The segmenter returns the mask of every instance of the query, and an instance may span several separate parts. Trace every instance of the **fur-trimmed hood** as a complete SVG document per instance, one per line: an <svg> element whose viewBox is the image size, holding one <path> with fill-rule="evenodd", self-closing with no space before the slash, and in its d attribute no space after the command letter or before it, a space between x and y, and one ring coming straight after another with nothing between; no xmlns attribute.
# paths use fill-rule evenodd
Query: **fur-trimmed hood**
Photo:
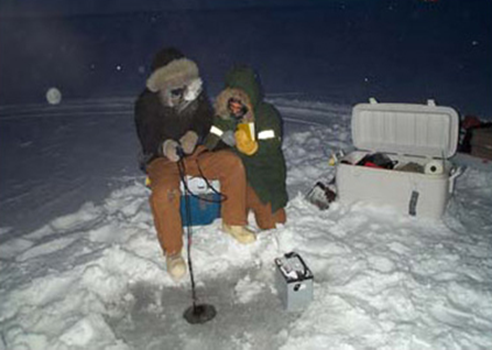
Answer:
<svg viewBox="0 0 492 350"><path fill-rule="evenodd" d="M228 109L228 102L230 98L235 98L241 101L248 109L248 113L243 117L243 121L250 122L255 121L255 110L262 99L261 86L256 74L252 68L245 66L236 66L226 74L225 83L225 89L220 92L216 99L214 106L216 115L224 119L230 119L230 113Z"/></svg>
<svg viewBox="0 0 492 350"><path fill-rule="evenodd" d="M243 118L244 122L253 122L255 118L254 117L254 107L248 95L243 90L236 88L225 88L216 98L214 106L216 115L224 119L230 119L230 112L228 108L228 102L232 97L240 101L248 108L248 112L246 114Z"/></svg>
<svg viewBox="0 0 492 350"><path fill-rule="evenodd" d="M150 91L154 92L181 87L188 84L192 81L199 78L199 71L196 63L189 59L185 58L180 58L170 62L170 63L155 70L148 79L146 85Z"/></svg>
<svg viewBox="0 0 492 350"><path fill-rule="evenodd" d="M152 73L148 78L146 84L147 89L154 93L165 90L170 90L188 85L190 82L199 78L199 72L196 63L185 57L183 53L174 47L165 47L158 52L153 59L151 66Z"/></svg>

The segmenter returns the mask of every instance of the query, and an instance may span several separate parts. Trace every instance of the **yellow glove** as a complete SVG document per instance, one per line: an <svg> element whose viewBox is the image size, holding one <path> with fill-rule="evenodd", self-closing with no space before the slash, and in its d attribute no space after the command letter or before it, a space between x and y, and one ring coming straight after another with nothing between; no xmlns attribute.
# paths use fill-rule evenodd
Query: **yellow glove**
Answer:
<svg viewBox="0 0 492 350"><path fill-rule="evenodd" d="M241 152L249 156L250 156L256 153L258 149L258 144L257 142L250 139L247 134L244 130L239 130L235 132L236 146Z"/></svg>

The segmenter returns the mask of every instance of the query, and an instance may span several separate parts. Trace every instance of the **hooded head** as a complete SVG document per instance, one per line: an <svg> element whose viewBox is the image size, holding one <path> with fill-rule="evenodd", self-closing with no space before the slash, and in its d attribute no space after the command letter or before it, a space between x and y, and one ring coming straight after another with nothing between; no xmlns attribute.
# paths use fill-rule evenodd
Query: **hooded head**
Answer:
<svg viewBox="0 0 492 350"><path fill-rule="evenodd" d="M174 107L186 105L196 99L202 90L202 82L199 76L199 71L196 63L191 60L186 58L180 51L174 48L164 48L157 53L151 65L152 72L146 82L146 86L150 91L158 94L160 100L165 106Z"/></svg>
<svg viewBox="0 0 492 350"><path fill-rule="evenodd" d="M240 101L248 110L244 118L248 120L254 120L254 111L262 98L261 85L257 75L253 69L247 66L241 65L243 66L236 66L227 73L225 79L225 88L217 97L215 106L216 112L219 116L226 119L230 118L231 114L229 108L231 99L235 101Z"/></svg>

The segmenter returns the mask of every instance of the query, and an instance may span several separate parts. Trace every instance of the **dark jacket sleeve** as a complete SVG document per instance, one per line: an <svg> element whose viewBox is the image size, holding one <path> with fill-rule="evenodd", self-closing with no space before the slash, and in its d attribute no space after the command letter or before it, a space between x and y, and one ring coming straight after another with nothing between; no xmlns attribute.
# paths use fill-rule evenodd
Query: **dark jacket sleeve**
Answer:
<svg viewBox="0 0 492 350"><path fill-rule="evenodd" d="M226 144L222 141L220 136L211 132L209 127L204 143L208 150L218 150L232 148ZM230 120L225 120L217 115L213 117L212 125L223 133L230 131L234 132L236 126L234 121Z"/></svg>
<svg viewBox="0 0 492 350"><path fill-rule="evenodd" d="M138 99L135 105L135 119L137 134L141 144L143 154L145 158L151 158L155 156L162 156L162 150L159 129L155 124L155 118L153 115L154 112L151 101L143 94Z"/></svg>
<svg viewBox="0 0 492 350"><path fill-rule="evenodd" d="M280 114L276 108L272 105L267 103L263 103L259 111L263 116L263 120L261 130L257 130L257 134L258 133L265 130L273 130L275 137L264 140L258 140L259 144L259 148L257 153L258 157L263 155L268 154L274 150L280 150L282 144L283 130L282 119Z"/></svg>
<svg viewBox="0 0 492 350"><path fill-rule="evenodd" d="M196 111L194 119L190 129L196 132L199 137L199 142L201 145L204 141L209 131L212 124L213 116L213 110L211 105L206 94L202 93L199 97L198 104L198 110Z"/></svg>

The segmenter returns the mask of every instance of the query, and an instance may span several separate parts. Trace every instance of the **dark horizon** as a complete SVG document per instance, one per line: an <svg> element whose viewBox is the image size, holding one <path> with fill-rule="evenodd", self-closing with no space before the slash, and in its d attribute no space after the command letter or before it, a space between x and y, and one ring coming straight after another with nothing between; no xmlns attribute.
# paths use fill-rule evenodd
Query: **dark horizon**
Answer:
<svg viewBox="0 0 492 350"><path fill-rule="evenodd" d="M174 8L155 12L146 11L151 6L158 6L152 1L143 1L138 13L126 12L124 4L118 7L113 3L93 16L80 7L73 15L63 15L64 7L59 9L61 15L46 17L14 17L0 21L0 104L44 103L46 90L54 86L60 89L64 99L124 96L136 96L144 85L152 55L163 46L174 45L198 62L211 96L220 89L224 73L235 62L249 63L259 71L270 93L296 93L351 104L374 97L382 101L423 102L432 97L439 103L451 105L466 114L475 114L492 119L492 44L489 39L492 33L492 2L448 0L429 2L418 0L406 2L382 1L375 3L330 1L322 6L309 2L299 7L299 2L291 0L288 7L280 6L278 1L270 1L260 7L256 1L244 1L232 7L220 1L193 7L193 1L187 9ZM65 3L59 0L46 3Z"/></svg>

